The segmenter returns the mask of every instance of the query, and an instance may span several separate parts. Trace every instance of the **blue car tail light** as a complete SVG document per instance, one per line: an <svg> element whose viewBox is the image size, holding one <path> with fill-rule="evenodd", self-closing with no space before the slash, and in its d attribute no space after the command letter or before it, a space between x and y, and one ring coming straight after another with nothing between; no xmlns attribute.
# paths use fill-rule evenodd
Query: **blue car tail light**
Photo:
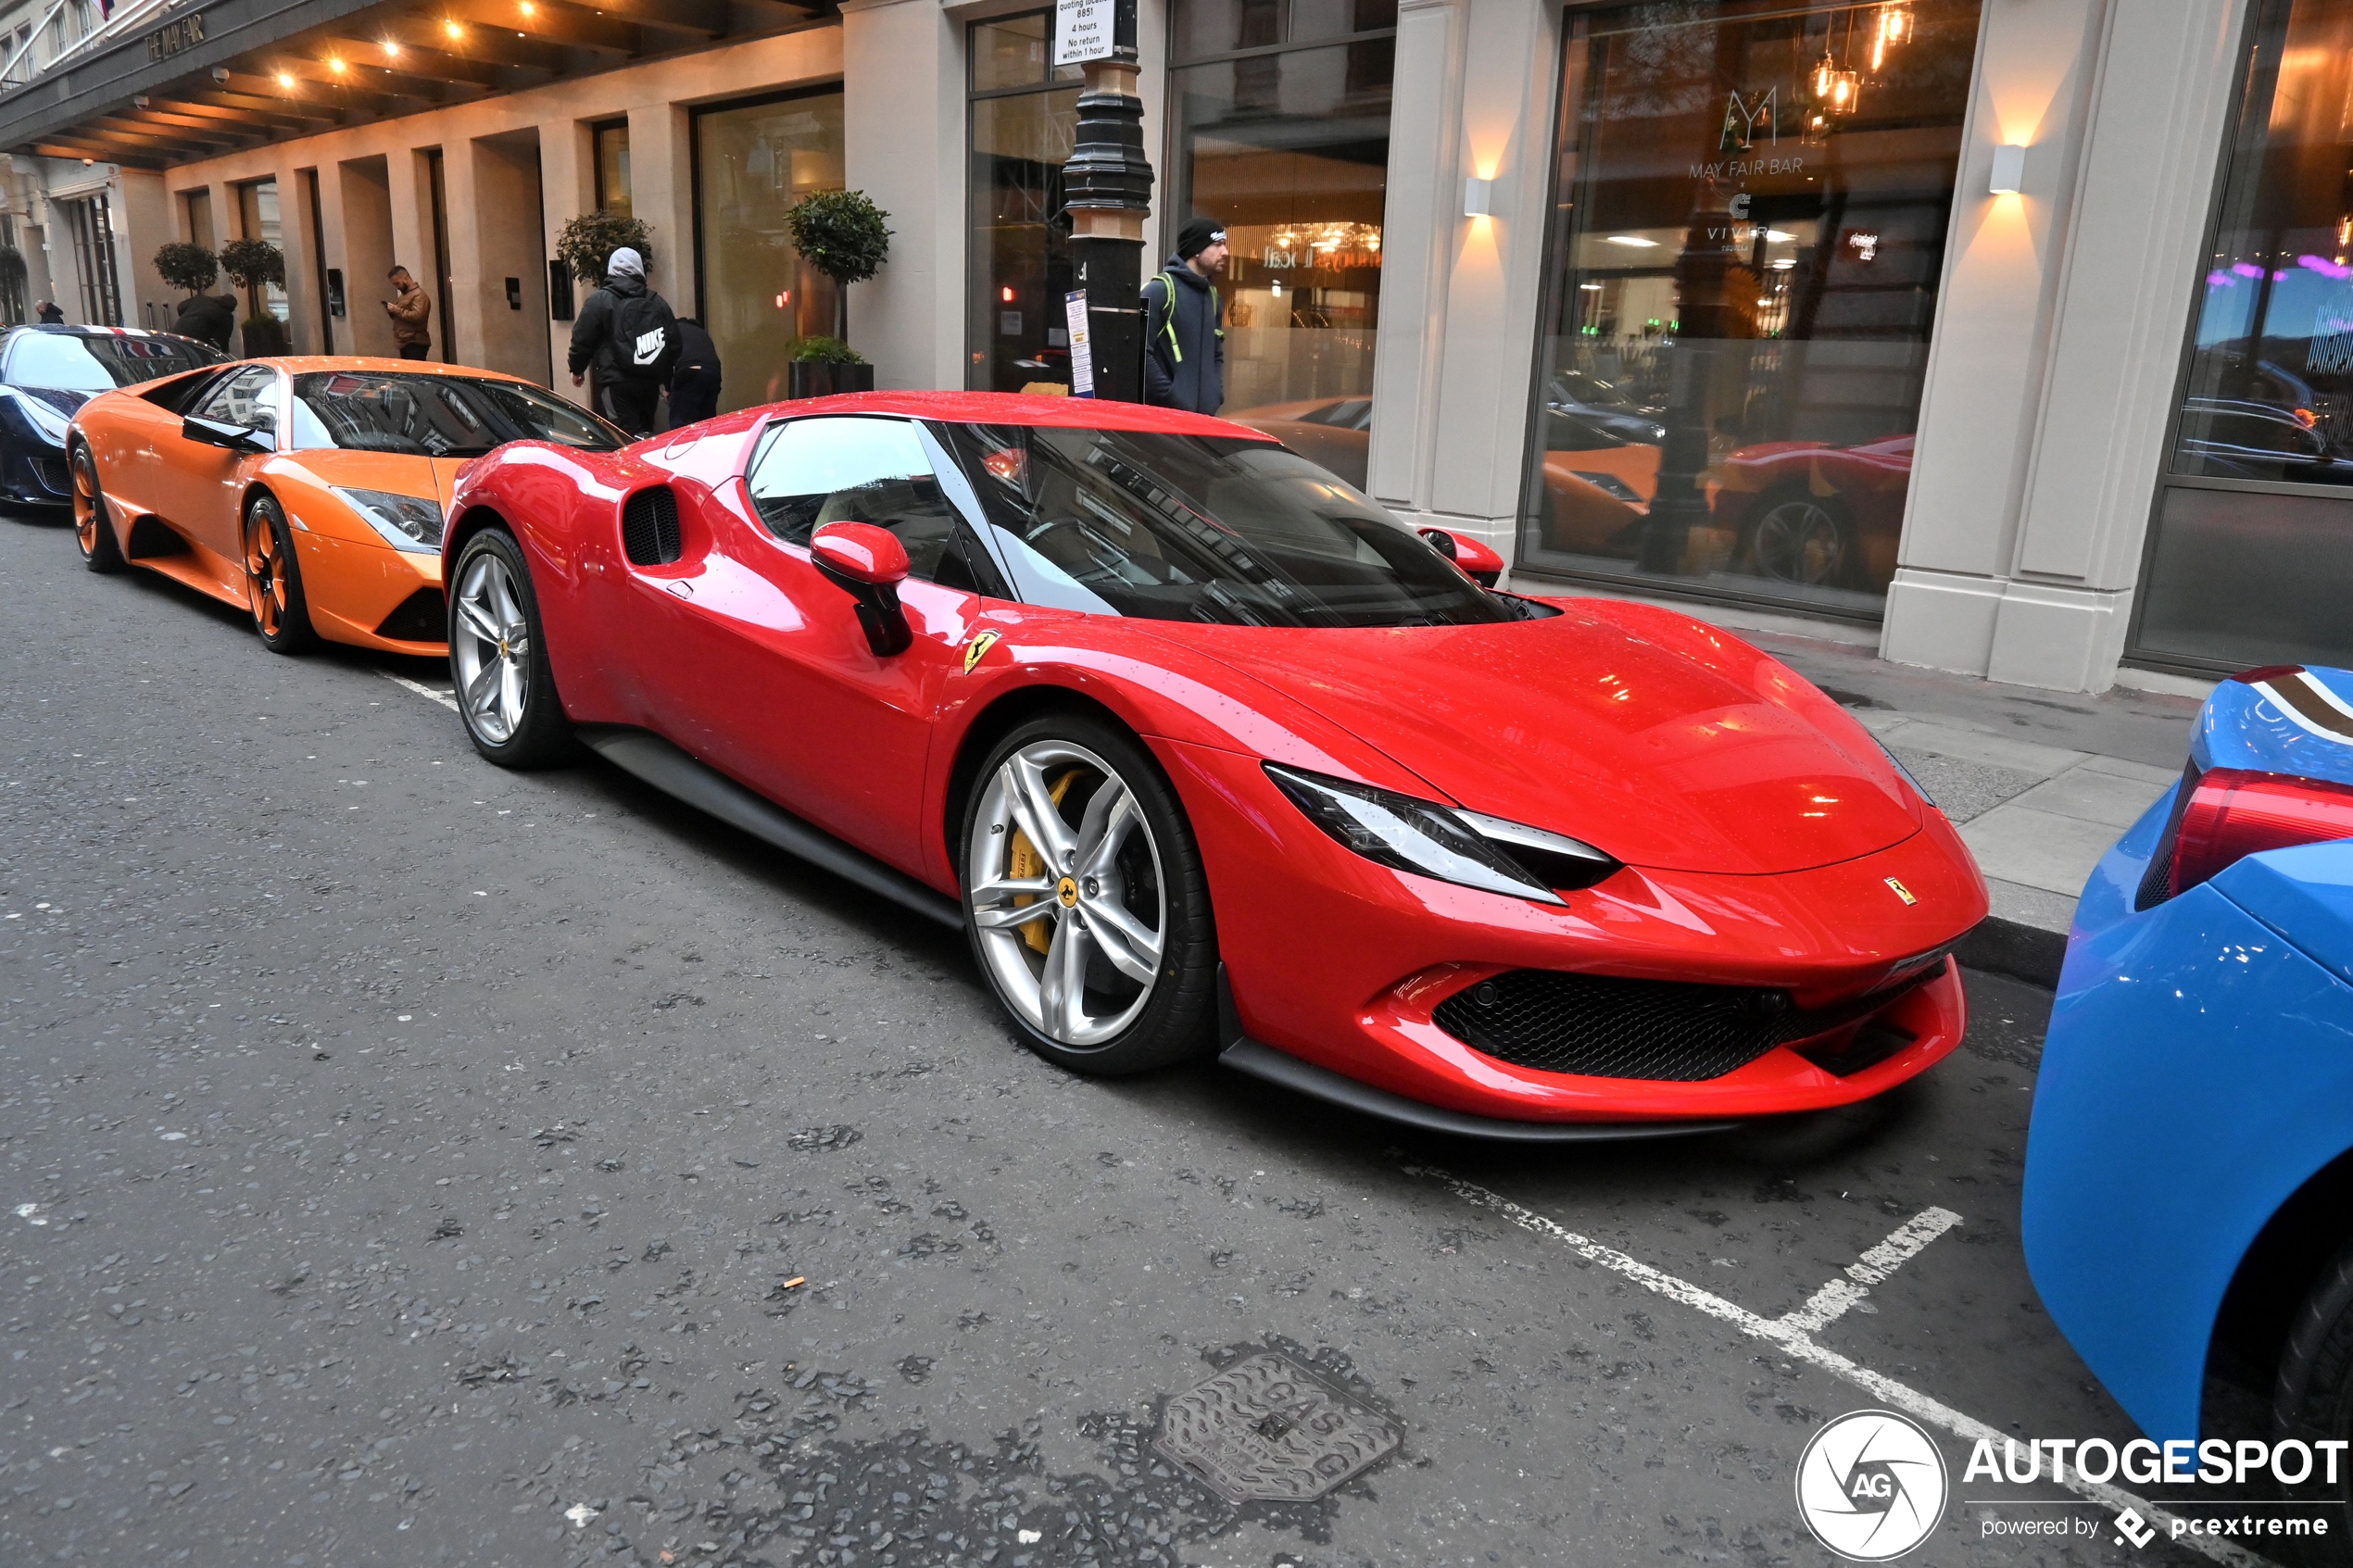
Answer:
<svg viewBox="0 0 2353 1568"><path fill-rule="evenodd" d="M2184 772L2168 825L2141 884L2134 907L2145 909L2204 883L2250 854L2298 846L2353 838L2353 785L2233 768L2196 769L2194 765Z"/></svg>

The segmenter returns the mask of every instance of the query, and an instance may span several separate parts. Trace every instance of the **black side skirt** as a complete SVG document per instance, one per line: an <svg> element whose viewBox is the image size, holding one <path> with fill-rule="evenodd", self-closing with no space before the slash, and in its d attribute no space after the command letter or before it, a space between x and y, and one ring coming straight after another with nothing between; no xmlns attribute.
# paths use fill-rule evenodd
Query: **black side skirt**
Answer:
<svg viewBox="0 0 2353 1568"><path fill-rule="evenodd" d="M954 930L964 928L961 904L779 808L727 778L652 733L634 728L583 728L581 738L606 759L651 785L776 847L830 872Z"/></svg>

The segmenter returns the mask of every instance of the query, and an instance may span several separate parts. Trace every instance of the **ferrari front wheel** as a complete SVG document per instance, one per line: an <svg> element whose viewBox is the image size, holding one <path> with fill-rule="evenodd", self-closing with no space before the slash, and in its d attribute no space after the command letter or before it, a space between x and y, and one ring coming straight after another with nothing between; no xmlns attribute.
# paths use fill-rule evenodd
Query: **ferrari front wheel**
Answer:
<svg viewBox="0 0 2353 1568"><path fill-rule="evenodd" d="M97 473L95 460L88 444L76 445L70 462L73 515L78 546L88 570L101 574L120 571L125 564L119 543L108 520Z"/></svg>
<svg viewBox="0 0 2353 1568"><path fill-rule="evenodd" d="M1142 746L1108 724L1075 715L1044 718L1020 726L993 747L978 776L963 822L962 867L966 921L978 963L1028 1045L1051 1061L1092 1075L1142 1073L1198 1054L1210 1043L1214 1010L1215 936L1200 851L1176 794Z"/></svg>
<svg viewBox="0 0 2353 1568"><path fill-rule="evenodd" d="M257 498L247 511L245 528L245 563L247 579L249 606L257 633L268 648L276 653L294 654L313 646L318 640L309 620L291 534L283 509L267 495Z"/></svg>
<svg viewBox="0 0 2353 1568"><path fill-rule="evenodd" d="M509 533L491 528L470 538L458 557L449 603L448 648L459 713L473 746L487 759L508 768L535 768L559 759L566 746L569 731L546 654L537 608L520 546Z"/></svg>

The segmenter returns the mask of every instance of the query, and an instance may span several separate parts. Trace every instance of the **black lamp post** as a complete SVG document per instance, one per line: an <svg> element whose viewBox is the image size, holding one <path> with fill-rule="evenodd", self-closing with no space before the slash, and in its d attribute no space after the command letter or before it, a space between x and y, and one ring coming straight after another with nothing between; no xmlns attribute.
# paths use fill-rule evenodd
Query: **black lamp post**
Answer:
<svg viewBox="0 0 2353 1568"><path fill-rule="evenodd" d="M1706 526L1711 519L1704 487L1710 458L1710 417L1722 341L1730 335L1728 275L1736 261L1728 191L1714 179L1701 180L1676 270L1678 306L1669 361L1669 403L1663 419L1666 430L1653 502L1642 529L1637 571L1658 573L1680 573L1691 529Z"/></svg>
<svg viewBox="0 0 2353 1568"><path fill-rule="evenodd" d="M1144 314L1141 295L1144 226L1154 175L1143 149L1141 101L1138 95L1137 0L1101 0L1114 10L1111 54L1084 63L1084 86L1078 103L1074 151L1063 169L1065 205L1073 222L1071 248L1077 280L1087 297L1094 392L1099 398L1136 402L1143 401Z"/></svg>

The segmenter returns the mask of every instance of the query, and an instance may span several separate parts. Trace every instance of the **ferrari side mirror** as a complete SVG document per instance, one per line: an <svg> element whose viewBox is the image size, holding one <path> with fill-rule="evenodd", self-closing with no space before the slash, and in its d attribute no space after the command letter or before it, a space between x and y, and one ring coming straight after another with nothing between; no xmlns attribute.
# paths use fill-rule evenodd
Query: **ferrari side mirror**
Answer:
<svg viewBox="0 0 2353 1568"><path fill-rule="evenodd" d="M1445 530L1432 527L1419 530L1420 536L1441 556L1455 565L1482 587L1493 588L1499 580L1504 564L1501 557L1479 541L1461 537Z"/></svg>
<svg viewBox="0 0 2353 1568"><path fill-rule="evenodd" d="M810 543L812 562L823 576L850 596L872 651L880 658L903 652L912 644L912 633L898 597L897 585L909 575L911 565L903 546L889 531L867 523L837 522L817 531Z"/></svg>

